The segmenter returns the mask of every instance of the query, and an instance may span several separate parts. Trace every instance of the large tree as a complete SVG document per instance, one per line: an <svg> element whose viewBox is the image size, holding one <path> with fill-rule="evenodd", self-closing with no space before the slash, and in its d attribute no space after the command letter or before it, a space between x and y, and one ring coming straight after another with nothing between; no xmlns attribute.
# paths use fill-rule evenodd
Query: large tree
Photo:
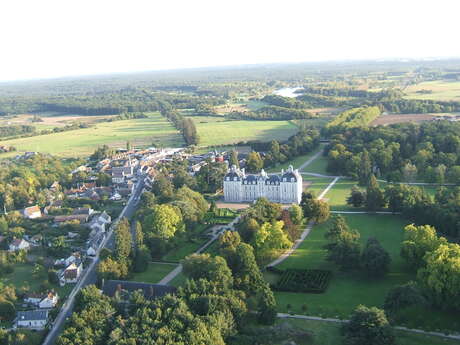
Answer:
<svg viewBox="0 0 460 345"><path fill-rule="evenodd" d="M147 215L145 219L143 228L146 235L155 238L166 240L170 239L175 236L176 232L182 230L182 217L179 209L171 205L163 204L163 205L155 205L151 213L152 214Z"/></svg>
<svg viewBox="0 0 460 345"><path fill-rule="evenodd" d="M428 292L427 296L437 305L444 308L449 309L453 308L460 312L460 245L452 243L445 243L440 245L433 251L426 254L425 258L426 266L420 269L417 276L420 280L423 288Z"/></svg>
<svg viewBox="0 0 460 345"><path fill-rule="evenodd" d="M122 261L126 261L129 257L131 252L132 246L132 239L129 222L127 218L122 218L118 224L115 231L115 251L117 260Z"/></svg>
<svg viewBox="0 0 460 345"><path fill-rule="evenodd" d="M246 167L249 172L253 172L254 173L259 171L263 168L264 164L262 159L259 153L255 151L253 151L249 153L247 160Z"/></svg>
<svg viewBox="0 0 460 345"><path fill-rule="evenodd" d="M186 257L182 262L184 275L191 279L205 279L214 282L220 286L225 287L229 287L233 285L233 279L231 271L225 259L219 256L212 257L208 254L193 254Z"/></svg>
<svg viewBox="0 0 460 345"><path fill-rule="evenodd" d="M395 343L395 337L392 329L383 310L381 310L375 307L370 308L360 305L353 312L350 317L350 321L343 325L344 341L345 345L391 345Z"/></svg>
<svg viewBox="0 0 460 345"><path fill-rule="evenodd" d="M442 237L438 237L434 228L428 225L416 226L413 223L404 227L404 239L401 248L401 255L410 267L417 269L424 266L425 264L424 258L426 254L433 251L441 245L447 243L446 239Z"/></svg>
<svg viewBox="0 0 460 345"><path fill-rule="evenodd" d="M368 183L366 191L366 199L365 206L366 204L366 209L370 211L374 211L378 210L385 205L385 199L382 191L379 187L378 183L375 176L372 174Z"/></svg>
<svg viewBox="0 0 460 345"><path fill-rule="evenodd" d="M365 246L361 255L361 264L367 275L371 277L380 277L384 275L388 272L391 260L390 256L386 250L382 246L379 241L375 238L369 238Z"/></svg>

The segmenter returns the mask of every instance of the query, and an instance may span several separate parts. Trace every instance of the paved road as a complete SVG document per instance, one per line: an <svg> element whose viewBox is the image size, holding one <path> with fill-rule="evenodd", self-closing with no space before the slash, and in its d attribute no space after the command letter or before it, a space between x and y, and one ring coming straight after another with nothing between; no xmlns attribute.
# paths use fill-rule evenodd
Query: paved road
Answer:
<svg viewBox="0 0 460 345"><path fill-rule="evenodd" d="M42 345L53 345L62 330L66 320L71 316L73 309L75 297L82 288L88 285L96 283L96 270L99 259L99 252L101 248L107 248L113 250L114 248L114 229L119 220L123 217L131 218L133 215L139 202L140 196L144 187L144 179L140 178L138 183L136 184L133 192L125 207L117 219L112 224L106 237L103 241L98 251L89 266L85 269L81 278L77 283L64 304L55 320L54 325L47 335Z"/></svg>

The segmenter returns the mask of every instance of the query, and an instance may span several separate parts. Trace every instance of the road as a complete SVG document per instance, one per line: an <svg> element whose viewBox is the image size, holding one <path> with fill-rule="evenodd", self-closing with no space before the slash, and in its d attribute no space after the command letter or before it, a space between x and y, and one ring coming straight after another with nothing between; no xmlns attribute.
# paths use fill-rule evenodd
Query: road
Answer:
<svg viewBox="0 0 460 345"><path fill-rule="evenodd" d="M57 338L63 329L65 322L71 315L73 310L75 298L78 292L85 286L96 283L96 270L99 259L99 253L102 248L114 249L114 230L119 220L124 217L129 219L133 216L139 202L140 196L145 185L143 176L141 177L135 186L132 194L125 207L120 214L118 218L114 221L109 229L108 234L102 242L100 247L89 266L85 269L81 278L76 284L60 311L54 322L53 326L47 335L42 345L50 345L54 344Z"/></svg>

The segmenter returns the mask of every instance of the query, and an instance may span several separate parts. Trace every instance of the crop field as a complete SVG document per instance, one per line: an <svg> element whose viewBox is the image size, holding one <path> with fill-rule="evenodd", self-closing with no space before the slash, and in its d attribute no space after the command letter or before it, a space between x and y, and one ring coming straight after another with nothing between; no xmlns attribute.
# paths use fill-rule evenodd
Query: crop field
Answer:
<svg viewBox="0 0 460 345"><path fill-rule="evenodd" d="M93 127L45 135L1 141L0 145L13 146L17 148L17 152L10 153L14 155L21 152L30 151L36 151L53 154L64 157L72 157L89 155L99 146L106 144L112 147L124 147L128 140L134 145L145 146L149 146L153 143L168 147L175 147L183 145L183 140L181 135L167 120L158 113L150 113L148 118L99 123L93 126Z"/></svg>
<svg viewBox="0 0 460 345"><path fill-rule="evenodd" d="M244 120L232 121L214 121L208 117L193 117L197 128L200 140L198 146L212 146L230 144L247 141L254 140L266 141L268 139L282 141L287 139L298 131L298 127L294 124L288 121L248 121Z"/></svg>
<svg viewBox="0 0 460 345"><path fill-rule="evenodd" d="M361 236L360 241L363 246L369 237L377 238L390 255L392 260L389 273L382 279L367 278L362 272L340 272L333 263L326 261L326 251L323 247L327 242L323 236L330 225L330 221L315 226L307 238L291 256L276 267L280 269L314 269L331 270L333 274L328 290L322 294L312 294L281 292L275 292L279 311L288 312L287 304L291 306L290 311L297 314L304 314L329 317L347 318L350 312L359 304L381 307L388 291L393 287L415 279L415 274L408 272L400 255L400 246L403 236L403 228L409 222L398 216L357 214L344 216L350 228L358 230ZM412 317L407 317L407 326L414 328L420 328L433 330L456 329L460 328L460 321L448 313L429 309L421 306L416 310L412 311ZM272 273L267 272L265 275L268 281L273 283L275 278ZM308 308L304 312L303 304Z"/></svg>
<svg viewBox="0 0 460 345"><path fill-rule="evenodd" d="M406 98L411 99L437 100L442 101L460 101L460 81L454 81L439 80L435 81L429 81L410 86L403 91L407 94ZM430 93L419 93L423 90Z"/></svg>

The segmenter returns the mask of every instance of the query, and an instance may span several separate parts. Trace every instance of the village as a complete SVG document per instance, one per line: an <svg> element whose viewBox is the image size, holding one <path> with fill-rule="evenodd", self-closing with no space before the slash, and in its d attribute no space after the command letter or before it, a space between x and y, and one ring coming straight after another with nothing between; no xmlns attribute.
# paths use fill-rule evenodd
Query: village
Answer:
<svg viewBox="0 0 460 345"><path fill-rule="evenodd" d="M112 224L122 214L123 210L130 201L136 184L142 181L143 191L151 189L155 176L157 163L187 159L189 175L193 175L209 161L223 161L225 153L219 154L213 152L197 155L185 152L184 149L158 149L151 148L144 150L129 150L119 149L113 156L78 167L72 171L72 178L77 182L70 188L64 188L59 181L55 181L45 190L47 206L32 205L23 209L5 213L6 217L15 218L20 227L13 231L15 237L0 236L0 262L15 262L7 267L6 276L12 277L9 281L16 289L17 300L15 308L16 316L12 323L2 323L3 328L24 328L40 331L49 326L70 293L102 246ZM34 156L36 152L29 152L15 158L18 160Z"/></svg>

